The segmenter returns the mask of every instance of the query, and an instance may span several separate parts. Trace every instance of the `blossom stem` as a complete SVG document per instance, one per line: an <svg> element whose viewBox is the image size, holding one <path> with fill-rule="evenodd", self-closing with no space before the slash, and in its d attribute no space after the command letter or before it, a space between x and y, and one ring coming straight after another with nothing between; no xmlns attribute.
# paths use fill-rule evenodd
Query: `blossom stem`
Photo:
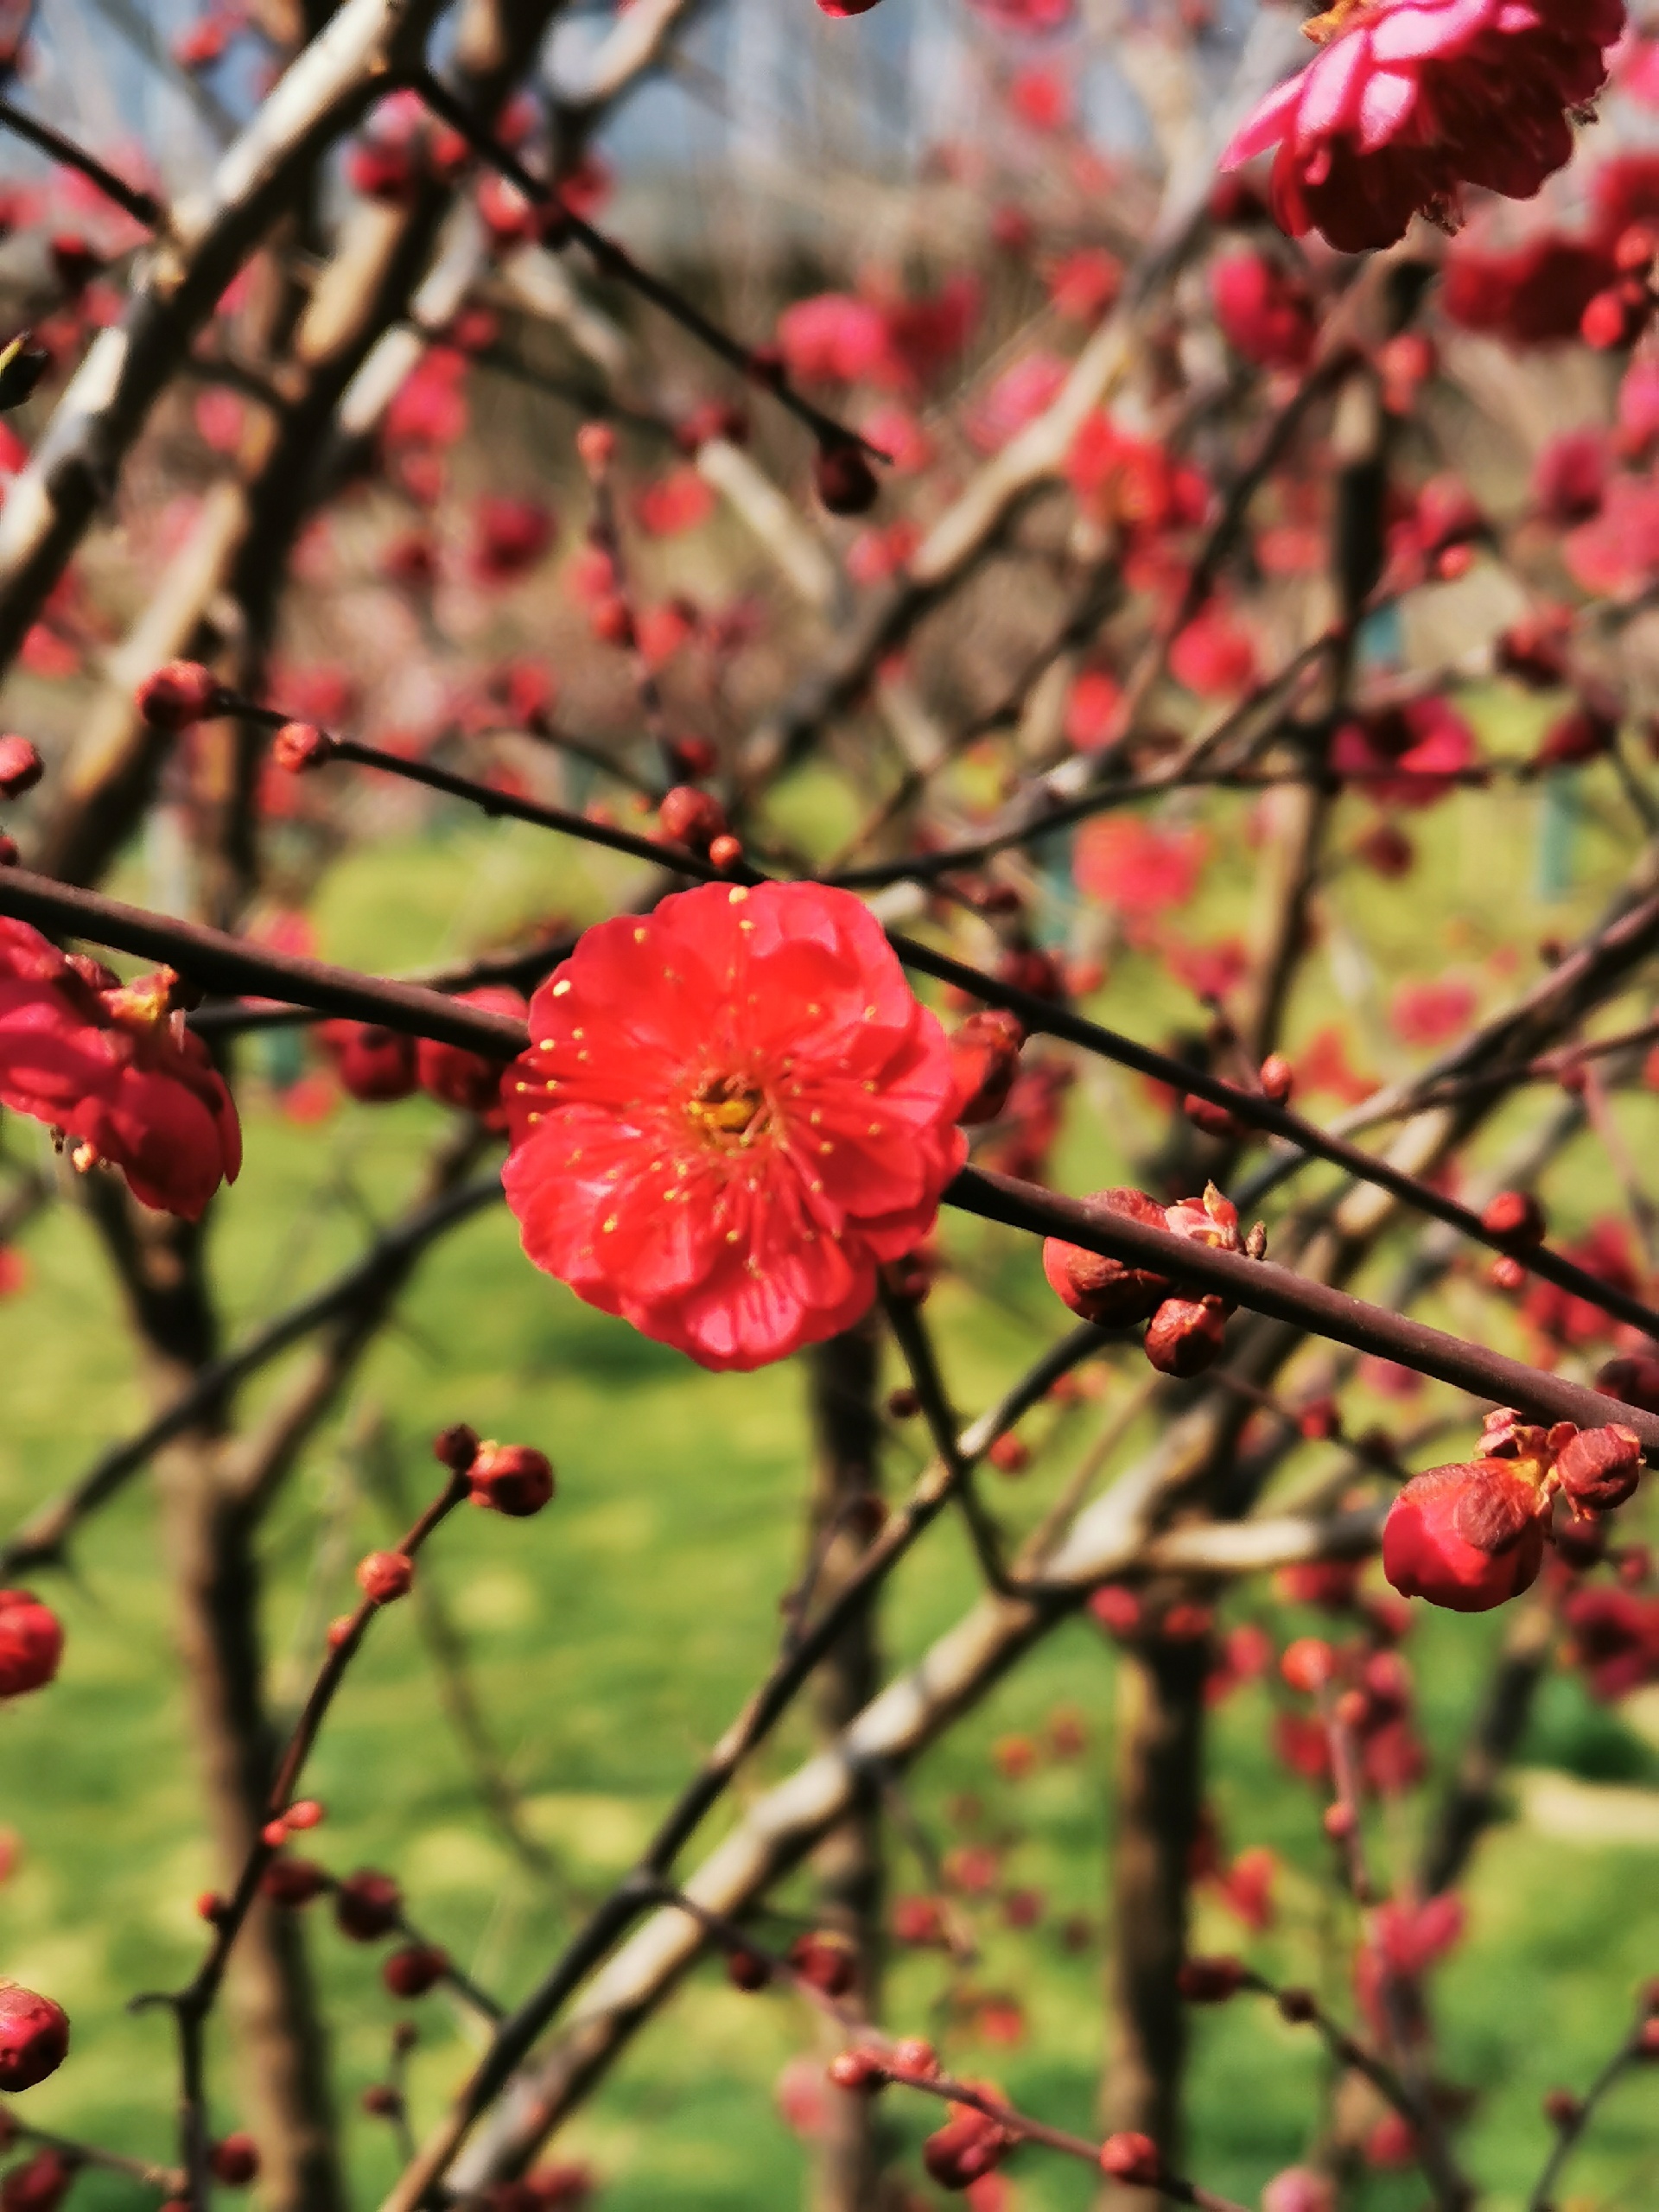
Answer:
<svg viewBox="0 0 1659 2212"><path fill-rule="evenodd" d="M36 147L60 165L73 169L88 180L101 194L146 229L155 231L164 222L166 212L162 203L148 192L128 184L86 149L47 124L20 111L9 100L0 96L0 126Z"/></svg>
<svg viewBox="0 0 1659 2212"><path fill-rule="evenodd" d="M1643 2031L1646 2019L1645 2012L1631 2032L1605 2063L1584 2095L1575 2117L1558 2128L1557 2136L1534 2189L1528 2198L1528 2212L1551 2212L1553 2188L1569 2156L1587 2130L1599 2106L1618 2081L1643 2056Z"/></svg>
<svg viewBox="0 0 1659 2212"><path fill-rule="evenodd" d="M822 445L858 448L883 462L891 458L885 451L834 419L798 393L781 373L760 372L753 352L728 334L675 289L639 265L620 245L576 213L548 182L531 170L488 131L430 70L422 69L410 78L410 86L435 115L457 132L476 155L537 206L555 208L562 232L581 242L603 272L622 283L676 321L702 345L751 381L771 391L785 410L810 429Z"/></svg>

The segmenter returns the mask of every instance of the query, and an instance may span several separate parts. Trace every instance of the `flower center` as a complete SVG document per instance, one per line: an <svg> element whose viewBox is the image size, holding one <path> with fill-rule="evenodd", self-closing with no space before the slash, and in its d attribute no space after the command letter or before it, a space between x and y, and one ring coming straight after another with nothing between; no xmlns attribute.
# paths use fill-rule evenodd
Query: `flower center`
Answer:
<svg viewBox="0 0 1659 2212"><path fill-rule="evenodd" d="M704 1078L684 1108L688 1118L708 1135L724 1144L748 1145L765 1131L771 1116L765 1093L750 1079L734 1076L711 1076Z"/></svg>
<svg viewBox="0 0 1659 2212"><path fill-rule="evenodd" d="M1323 46L1341 35L1351 26L1355 18L1371 5L1371 0L1333 0L1333 3L1324 12L1306 22L1302 27L1303 35L1314 42Z"/></svg>

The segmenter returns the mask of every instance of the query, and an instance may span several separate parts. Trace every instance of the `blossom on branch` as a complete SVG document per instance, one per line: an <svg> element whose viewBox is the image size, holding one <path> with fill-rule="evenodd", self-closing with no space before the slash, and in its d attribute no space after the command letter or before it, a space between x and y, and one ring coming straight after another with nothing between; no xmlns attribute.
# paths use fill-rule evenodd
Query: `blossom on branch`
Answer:
<svg viewBox="0 0 1659 2212"><path fill-rule="evenodd" d="M1463 188L1479 186L1512 199L1529 199L1573 154L1572 119L1604 86L1609 51L1624 30L1624 0L1340 0L1303 29L1323 49L1310 65L1263 100L1226 149L1221 166L1230 169L1276 146L1271 187L1274 218L1293 237L1317 229L1338 251L1357 252L1396 244L1417 212L1450 228L1460 219Z"/></svg>
<svg viewBox="0 0 1659 2212"><path fill-rule="evenodd" d="M107 1161L120 1169L140 1203L194 1220L222 1181L233 1181L240 1167L241 1135L234 1102L202 1042L185 1028L182 1013L169 1009L176 978L167 969L127 986L95 962L66 957L26 923L0 917L0 1105L42 1122L62 1135L80 1168Z"/></svg>
<svg viewBox="0 0 1659 2212"><path fill-rule="evenodd" d="M953 1122L957 1093L950 1051L937 1020L915 1000L874 917L851 893L816 885L702 886L664 899L647 918L616 918L593 926L530 1004L532 1045L504 1085L512 1147L504 1179L529 1258L592 1303L715 1370L751 1370L845 1329L871 1305L879 1263L900 1259L925 1236L967 1146Z"/></svg>

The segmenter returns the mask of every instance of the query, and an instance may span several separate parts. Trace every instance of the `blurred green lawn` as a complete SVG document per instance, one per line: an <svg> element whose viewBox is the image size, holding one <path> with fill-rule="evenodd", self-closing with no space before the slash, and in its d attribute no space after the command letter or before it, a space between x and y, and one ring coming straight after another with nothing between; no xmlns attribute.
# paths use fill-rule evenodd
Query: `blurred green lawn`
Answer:
<svg viewBox="0 0 1659 2212"><path fill-rule="evenodd" d="M806 1440L798 1370L713 1378L583 1307L525 1266L500 1212L476 1219L435 1253L270 1522L268 1636L277 1698L292 1701L314 1668L325 1622L350 1602L352 1565L390 1526L365 1477L368 1439L393 1452L410 1497L432 1478L429 1438L448 1421L545 1446L561 1471L556 1505L530 1524L461 1514L423 1564L461 1624L497 1742L571 1893L589 1897L625 1866L691 1766L767 1663L778 1634L777 1598L798 1567ZM0 1890L0 1969L61 1999L75 2022L71 2061L22 2107L27 2117L135 2152L168 2155L174 2078L164 2020L124 2009L134 1991L178 1982L200 1952L193 1898L211 1884L149 1498L142 1479L89 1527L68 1574L43 1580L69 1630L59 1683L0 1713L0 1815L22 1839L21 1870ZM922 1764L911 1794L931 1834L962 1840L961 1796L982 1800L981 1836L1007 1840L1005 1880L1043 1891L1040 1925L1017 1936L986 1911L976 1987L1019 1993L1027 2028L1015 2049L948 2038L950 2053L1054 2122L1090 2130L1100 2063L1099 1943L1112 1693L1111 1652L1087 1620L1062 1627ZM1558 1840L1516 1822L1488 1840L1471 1886L1470 1935L1437 1980L1446 2070L1479 2093L1466 2151L1497 2212L1518 2212L1544 2152L1541 2092L1587 2081L1621 2033L1634 1986L1659 1964L1659 1787L1650 1841ZM372 1863L398 1874L416 1921L507 1999L531 1985L571 1923L569 1899L525 1873L487 1825L440 1708L410 1607L379 1622L329 1721L308 1780L330 1808L315 1845L336 1871ZM564 2139L600 2169L614 2212L778 2207L799 2201L804 2158L772 2102L779 2068L813 2043L813 2024L789 1997L741 1998L705 1967L639 2043ZM221 1211L214 1242L232 1335L326 1277L412 1192L442 1118L418 1100L300 1130L256 1103L243 1179ZM0 1512L10 1527L143 1415L146 1402L107 1274L85 1220L64 1205L28 1235L33 1289L0 1308L7 1408L0 1440ZM525 835L443 823L422 840L372 847L331 877L317 911L327 954L395 968L481 941L555 900L590 912L617 887ZM1426 865L1402 886L1344 874L1334 902L1387 978L1479 963L1516 928L1537 799L1495 795L1412 820ZM1198 1942L1247 1949L1268 1972L1342 1989L1316 1803L1266 1750L1268 1695L1253 1686L1216 1716L1215 1799L1230 1849L1267 1843L1284 1859L1276 1928L1249 1939L1211 1898L1200 1904ZM1192 2169L1253 2205L1267 2177L1302 2152L1319 2110L1320 2069L1310 2038L1247 2003L1197 2019ZM973 1412L1058 1331L1030 1247L957 1223L950 1247L963 1270L931 1304L961 1404ZM394 2171L386 2131L356 2111L357 2093L382 2075L395 2005L378 1983L377 1953L344 1943L315 1908L314 1950L328 1999L357 2202L372 2205ZM1626 2084L1571 2171L1562 2205L1659 2202L1659 2090L1648 2076ZM1590 1780L1658 1786L1659 1764L1635 1732L1562 1679L1548 1695L1529 1756ZM1442 1755L1457 1745L1501 1622L1432 1618L1411 1643L1427 1737ZM881 1632L895 1662L914 1655L971 1599L974 1576L954 1526L944 1526L893 1582ZM1097 1071L1083 1083L1056 1180L1080 1191L1122 1174L1107 1129L1152 1120L1128 1084ZM423 2001L413 2083L417 2130L429 2123L479 2038L442 1997ZM1087 1754L1004 1783L989 1747L1069 1705L1086 1719ZM1057 1489L1135 1369L1126 1357L1109 1393L998 1506L1025 1526ZM1225 826L1191 936L1236 925L1250 879L1239 812ZM1108 1020L1156 1037L1164 989L1147 960L1126 957L1100 1004ZM946 1969L926 1955L896 1962L889 2014L895 2025L932 2029ZM1088 2174L1027 2152L1010 2171L1030 2212L1086 2204ZM1582 835L1576 893L1535 921L1567 933L1594 912L1616 855L1592 828ZM1612 1198L1605 1171L1583 1145L1552 1192L1566 1230ZM804 1726L787 1726L736 1794L740 1802L808 1747ZM1325 963L1316 963L1297 1033L1342 1012ZM832 800L809 786L789 796L801 822L833 838ZM1368 2184L1370 2212L1404 2212L1421 2190L1386 2177ZM1624 1109L1639 1157L1649 1157L1659 1120L1645 1098ZM890 2100L889 2122L913 2146L937 2115ZM235 2123L234 2081L215 2050L217 2124ZM1096 1940L1068 1952L1060 1926L1082 1913ZM125 2198L121 2185L89 2177L80 2202ZM1495 854L1518 873L1494 911ZM894 1886L925 1886L900 1844ZM1466 1287L1430 1310L1468 1321ZM898 1484L918 1448L907 1434L892 1455ZM1511 1129L1545 1110L1536 1097L1510 1110Z"/></svg>

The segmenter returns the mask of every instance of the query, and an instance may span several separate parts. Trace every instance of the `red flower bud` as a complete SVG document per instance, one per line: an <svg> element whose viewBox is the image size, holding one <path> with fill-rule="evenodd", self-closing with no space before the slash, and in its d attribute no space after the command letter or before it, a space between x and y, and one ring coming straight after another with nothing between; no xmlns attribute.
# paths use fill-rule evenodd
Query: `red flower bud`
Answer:
<svg viewBox="0 0 1659 2212"><path fill-rule="evenodd" d="M843 2091L872 2094L883 2088L889 2078L887 2065L878 2053L855 2047L838 2055L826 2069L828 2077L833 2085Z"/></svg>
<svg viewBox="0 0 1659 2212"><path fill-rule="evenodd" d="M415 1039L376 1024L365 1024L345 1019L332 1019L317 1025L314 1033L318 1045L327 1053L345 1090L362 1103L386 1103L409 1096L417 1086L417 1062Z"/></svg>
<svg viewBox="0 0 1659 2212"><path fill-rule="evenodd" d="M1596 1374L1595 1387L1600 1391L1643 1410L1659 1413L1659 1359L1642 1355L1618 1357L1606 1363Z"/></svg>
<svg viewBox="0 0 1659 2212"><path fill-rule="evenodd" d="M61 1626L51 1610L28 1591L0 1590L0 1699L35 1690L54 1679L65 1641Z"/></svg>
<svg viewBox="0 0 1659 2212"><path fill-rule="evenodd" d="M813 481L820 502L829 512L840 516L861 515L871 510L879 497L879 484L868 460L858 448L850 442L826 442L818 448L813 461Z"/></svg>
<svg viewBox="0 0 1659 2212"><path fill-rule="evenodd" d="M50 2146L37 2152L24 2164L10 2171L0 2187L0 2205L5 2212L54 2212L79 2171L79 2162L67 2152Z"/></svg>
<svg viewBox="0 0 1659 2212"><path fill-rule="evenodd" d="M577 454L589 476L596 480L603 475L613 460L616 442L615 432L609 423L595 421L582 424L576 432L575 442Z"/></svg>
<svg viewBox="0 0 1659 2212"><path fill-rule="evenodd" d="M635 628L632 616L626 601L618 594L611 591L596 599L589 610L589 627L597 642L620 648L632 646L635 639Z"/></svg>
<svg viewBox="0 0 1659 2212"><path fill-rule="evenodd" d="M1577 2126L1583 2114L1583 2106L1580 2099L1569 2090L1557 2088L1546 2093L1542 2101L1542 2112L1547 2120L1554 2126L1564 2131Z"/></svg>
<svg viewBox="0 0 1659 2212"><path fill-rule="evenodd" d="M366 1555L357 1567L356 1580L366 1596L376 1604L384 1605L405 1596L413 1584L415 1571L413 1560L399 1552L377 1551Z"/></svg>
<svg viewBox="0 0 1659 2212"><path fill-rule="evenodd" d="M1263 1095L1281 1106L1288 1103L1294 1088L1294 1073L1290 1063L1277 1053L1269 1055L1262 1063L1258 1074Z"/></svg>
<svg viewBox="0 0 1659 2212"><path fill-rule="evenodd" d="M1306 2024L1315 2019L1318 2014L1317 2002L1312 1993L1306 1989L1292 1986L1282 1989L1276 2002L1281 2016L1287 2023L1294 2024Z"/></svg>
<svg viewBox="0 0 1659 2212"><path fill-rule="evenodd" d="M712 837L708 849L708 856L713 866L722 870L729 869L741 858L742 848L740 840L728 833Z"/></svg>
<svg viewBox="0 0 1659 2212"><path fill-rule="evenodd" d="M1052 1289L1078 1316L1105 1326L1122 1326L1148 1319L1169 1294L1173 1286L1165 1276L1051 1237L1043 1244L1043 1270ZM1150 1227L1167 1228L1166 1211L1144 1192L1134 1188L1112 1188L1092 1192L1089 1203L1109 1209Z"/></svg>
<svg viewBox="0 0 1659 2212"><path fill-rule="evenodd" d="M1225 1312L1222 1300L1208 1295L1195 1300L1176 1297L1164 1299L1149 1322L1143 1346L1148 1362L1160 1372L1182 1380L1204 1371L1218 1357L1224 1346Z"/></svg>
<svg viewBox="0 0 1659 2212"><path fill-rule="evenodd" d="M297 1908L308 1903L329 1887L327 1871L315 1862L298 1858L278 1857L265 1870L260 1879L261 1892L274 1904L289 1908Z"/></svg>
<svg viewBox="0 0 1659 2212"><path fill-rule="evenodd" d="M338 742L331 734L315 724L296 721L286 723L277 730L272 743L272 759L276 766L289 773L299 774L323 766L334 757L339 749Z"/></svg>
<svg viewBox="0 0 1659 2212"><path fill-rule="evenodd" d="M995 2121L971 2107L964 2109L925 2140L922 2161L929 2175L938 2185L950 2191L963 2191L1000 2164L1013 2146L1014 2139Z"/></svg>
<svg viewBox="0 0 1659 2212"><path fill-rule="evenodd" d="M0 796L9 799L20 797L40 781L44 772L44 764L35 745L20 734L0 734Z"/></svg>
<svg viewBox="0 0 1659 2212"><path fill-rule="evenodd" d="M1249 1974L1242 1961L1230 1956L1188 1958L1179 1969L1178 1984L1180 1995L1188 2002L1197 2004L1217 2004L1228 2001L1246 1984Z"/></svg>
<svg viewBox="0 0 1659 2212"><path fill-rule="evenodd" d="M1506 1190L1494 1198L1482 1212L1482 1225L1490 1234L1512 1241L1518 1245L1529 1246L1542 1242L1546 1230L1545 1218L1538 1200L1529 1193Z"/></svg>
<svg viewBox="0 0 1659 2212"><path fill-rule="evenodd" d="M456 1423L439 1433L434 1440L433 1450L435 1459L457 1476L469 1472L480 1447L480 1438L467 1424Z"/></svg>
<svg viewBox="0 0 1659 2212"><path fill-rule="evenodd" d="M902 2038L895 2043L888 2056L887 2063L891 2073L900 2079L931 2079L938 2073L939 2064L937 2054L931 2044L921 2038Z"/></svg>
<svg viewBox="0 0 1659 2212"><path fill-rule="evenodd" d="M27 2089L52 2074L62 2062L68 2049L69 2024L67 2016L57 2004L12 1981L0 1981L0 2090L10 2093Z"/></svg>
<svg viewBox="0 0 1659 2212"><path fill-rule="evenodd" d="M725 1962L727 1976L734 1986L746 1993L758 1992L767 1986L772 1978L772 1963L762 1955L740 1948L728 1951Z"/></svg>
<svg viewBox="0 0 1659 2212"><path fill-rule="evenodd" d="M1157 2187L1162 2175L1162 2163L1156 2145L1149 2137L1138 2132L1122 2132L1108 2137L1098 2155L1101 2170L1110 2177L1141 2187Z"/></svg>
<svg viewBox="0 0 1659 2212"><path fill-rule="evenodd" d="M851 1947L843 1939L815 1930L798 1937L789 1948L789 1961L801 1980L831 1999L845 1995L853 1987L857 1977L857 1962Z"/></svg>
<svg viewBox="0 0 1659 2212"><path fill-rule="evenodd" d="M397 2116L404 2108L404 2098L394 2086L387 2083L376 2083L365 2088L360 2101L362 2109L371 2116L391 2119Z"/></svg>
<svg viewBox="0 0 1659 2212"><path fill-rule="evenodd" d="M242 2187L252 2181L259 2171L260 2163L258 2150L253 2138L246 2133L232 2133L213 2145L208 2157L213 2176L228 2187Z"/></svg>
<svg viewBox="0 0 1659 2212"><path fill-rule="evenodd" d="M1642 1464L1642 1444L1636 1433L1620 1424L1579 1432L1564 1446L1554 1465L1563 1491L1576 1508L1592 1512L1607 1512L1627 1502L1639 1485Z"/></svg>
<svg viewBox="0 0 1659 2212"><path fill-rule="evenodd" d="M1220 1141L1233 1141L1242 1135L1243 1125L1230 1109L1196 1095L1189 1094L1184 1098L1182 1110L1187 1120L1206 1135Z"/></svg>
<svg viewBox="0 0 1659 2212"><path fill-rule="evenodd" d="M1022 1023L1006 1009L988 1009L971 1014L949 1039L954 1096L954 1118L959 1124L972 1126L995 1120L1002 1110L1019 1069L1019 1056L1026 1034Z"/></svg>
<svg viewBox="0 0 1659 2212"><path fill-rule="evenodd" d="M488 1441L481 1446L469 1471L472 1503L512 1517L529 1517L542 1510L554 1495L555 1478L551 1464L543 1453L528 1446L505 1446Z"/></svg>
<svg viewBox="0 0 1659 2212"><path fill-rule="evenodd" d="M712 841L727 831L727 817L720 801L711 793L693 785L678 785L666 791L659 805L658 817L661 835L669 841L696 851L708 851Z"/></svg>
<svg viewBox="0 0 1659 2212"><path fill-rule="evenodd" d="M1297 1639L1287 1647L1281 1660L1281 1675L1289 1687L1306 1694L1313 1694L1332 1680L1337 1670L1336 1656L1331 1645L1321 1638L1308 1637Z"/></svg>
<svg viewBox="0 0 1659 2212"><path fill-rule="evenodd" d="M362 1869L340 1881L334 1895L335 1922L341 1933L351 1940L364 1942L374 1942L398 1927L402 1910L402 1896L398 1884L392 1876L371 1869Z"/></svg>
<svg viewBox="0 0 1659 2212"><path fill-rule="evenodd" d="M324 1806L316 1799L302 1799L296 1802L288 1808L283 1817L286 1827L291 1831L304 1831L321 1824L326 1815Z"/></svg>
<svg viewBox="0 0 1659 2212"><path fill-rule="evenodd" d="M1545 1540L1537 1487L1509 1459L1486 1459L1433 1469L1414 1478L1397 1496L1384 1524L1382 1564L1389 1581L1402 1593L1466 1613L1488 1610L1529 1589L1541 1569Z"/></svg>
<svg viewBox="0 0 1659 2212"><path fill-rule="evenodd" d="M428 1993L448 1973L449 1962L447 1953L440 1947L414 1942L391 1954L383 1964L382 1977L385 1986L395 1997L416 1999Z"/></svg>
<svg viewBox="0 0 1659 2212"><path fill-rule="evenodd" d="M168 663L144 680L134 696L143 718L153 726L177 733L221 709L227 696L210 670L200 663L180 660Z"/></svg>

